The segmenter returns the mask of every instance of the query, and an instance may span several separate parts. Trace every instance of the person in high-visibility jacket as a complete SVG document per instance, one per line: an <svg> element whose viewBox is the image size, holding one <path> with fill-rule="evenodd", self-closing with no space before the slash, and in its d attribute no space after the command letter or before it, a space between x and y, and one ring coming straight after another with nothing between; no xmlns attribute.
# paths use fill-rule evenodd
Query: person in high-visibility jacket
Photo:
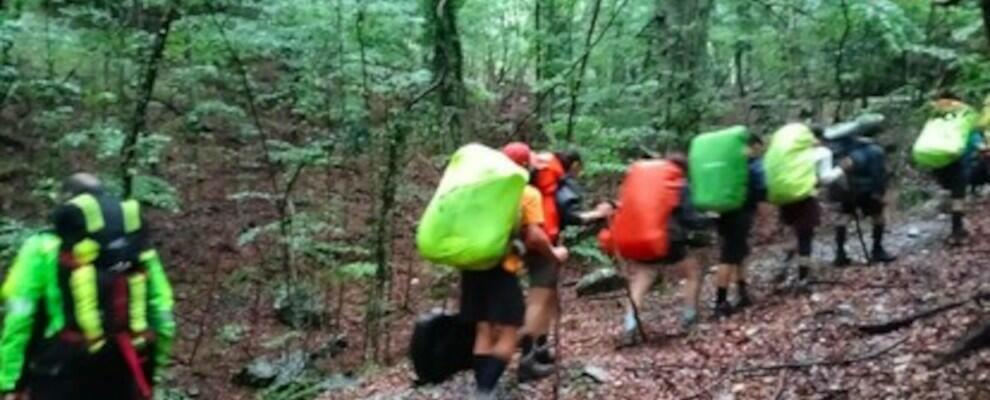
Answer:
<svg viewBox="0 0 990 400"><path fill-rule="evenodd" d="M34 235L23 244L0 290L5 306L3 330L0 334L0 391L7 396L20 392L35 400L110 399L150 399L152 383L168 362L176 329L172 313L174 304L171 287L158 254L146 243L146 230L136 201L122 202L103 190L99 180L89 174L76 174L68 180L65 187L70 200L56 209L53 219L55 230Z"/></svg>

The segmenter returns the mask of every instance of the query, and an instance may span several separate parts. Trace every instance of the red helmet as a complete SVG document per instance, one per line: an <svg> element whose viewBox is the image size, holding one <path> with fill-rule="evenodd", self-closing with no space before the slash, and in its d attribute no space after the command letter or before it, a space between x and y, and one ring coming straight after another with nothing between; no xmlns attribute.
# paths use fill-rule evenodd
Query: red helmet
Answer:
<svg viewBox="0 0 990 400"><path fill-rule="evenodd" d="M502 152L515 163L523 167L529 167L531 160L531 149L527 144L520 142L512 142L503 147Z"/></svg>

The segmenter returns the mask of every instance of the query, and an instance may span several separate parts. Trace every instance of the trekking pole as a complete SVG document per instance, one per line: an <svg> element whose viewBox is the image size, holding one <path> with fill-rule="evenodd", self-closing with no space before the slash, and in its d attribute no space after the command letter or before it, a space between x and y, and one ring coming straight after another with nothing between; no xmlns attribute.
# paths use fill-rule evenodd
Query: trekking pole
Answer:
<svg viewBox="0 0 990 400"><path fill-rule="evenodd" d="M861 227L860 216L858 210L854 210L853 213L854 222L857 233L857 236L862 248L865 259L866 257L866 262L867 266L872 266L872 259L868 251L867 247Z"/></svg>
<svg viewBox="0 0 990 400"><path fill-rule="evenodd" d="M554 341L554 355L558 364L554 371L554 377L553 400L559 399L559 394L562 381L560 370L560 364L563 357L561 351L562 336L560 334L560 326L562 321L563 305L560 281L560 275L563 271L562 265L556 266L562 270L558 272L558 278L555 284L556 288L556 299L557 307L553 331Z"/></svg>

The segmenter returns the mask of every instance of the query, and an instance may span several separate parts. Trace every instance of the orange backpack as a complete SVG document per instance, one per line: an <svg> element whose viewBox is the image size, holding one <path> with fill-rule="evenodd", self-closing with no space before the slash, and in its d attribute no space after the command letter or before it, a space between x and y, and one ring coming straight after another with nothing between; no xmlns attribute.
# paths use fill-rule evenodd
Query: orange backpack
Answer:
<svg viewBox="0 0 990 400"><path fill-rule="evenodd" d="M561 217L557 205L556 194L560 186L560 182L566 174L563 165L559 159L551 153L538 155L540 162L534 175L533 185L541 192L544 215L544 220L543 229L551 241L556 243L560 234L561 228Z"/></svg>
<svg viewBox="0 0 990 400"><path fill-rule="evenodd" d="M620 189L619 207L614 217L610 230L612 244L616 253L623 258L635 261L652 261L661 259L668 255L670 247L668 224L673 212L679 205L682 190L686 184L683 169L672 162L661 160L637 161L629 169Z"/></svg>

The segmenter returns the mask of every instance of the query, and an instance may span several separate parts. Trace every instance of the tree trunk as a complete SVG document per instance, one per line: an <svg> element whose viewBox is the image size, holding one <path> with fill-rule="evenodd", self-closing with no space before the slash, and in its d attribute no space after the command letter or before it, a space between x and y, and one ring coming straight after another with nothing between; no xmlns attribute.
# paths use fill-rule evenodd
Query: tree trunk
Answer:
<svg viewBox="0 0 990 400"><path fill-rule="evenodd" d="M447 129L447 137L454 146L459 145L461 141L461 118L465 105L465 93L463 73L463 55L457 21L457 13L463 0L430 0L430 8L426 10L428 27L433 45L433 57L431 66L435 81L439 79L438 98L442 116L446 116L442 124Z"/></svg>
<svg viewBox="0 0 990 400"><path fill-rule="evenodd" d="M844 116L845 101L848 95L843 76L844 72L846 47L848 41L852 30L852 22L850 16L849 4L847 0L841 0L840 4L844 23L843 30L837 45L834 69L838 104L834 116L834 122L840 121Z"/></svg>
<svg viewBox="0 0 990 400"><path fill-rule="evenodd" d="M145 71L141 81L129 132L122 147L123 156L120 168L124 183L124 197L130 197L133 193L133 180L135 173L136 146L147 125L146 114L148 105L151 101L158 75L160 65L171 29L174 22L179 16L177 8L173 3L169 8L154 38L145 66Z"/></svg>
<svg viewBox="0 0 990 400"><path fill-rule="evenodd" d="M674 130L682 140L688 134L695 133L704 114L707 103L702 101L702 91L708 76L706 71L708 34L710 20L715 0L678 1L668 1L658 0L656 7L657 19L660 23L660 55L665 58L667 71L661 71L660 81L668 80L667 93L661 93L661 98L667 98L669 105L665 111L667 127Z"/></svg>
<svg viewBox="0 0 990 400"><path fill-rule="evenodd" d="M601 0L594 0L594 4L591 19L585 40L584 52L581 57L578 69L577 74L574 78L570 96L570 108L569 108L565 140L570 143L573 139L573 132L578 103L578 99L582 86L588 60L590 57L592 41L599 17L601 6Z"/></svg>
<svg viewBox="0 0 990 400"><path fill-rule="evenodd" d="M990 0L981 0L981 6L984 25L985 30L985 34L987 37L988 42L988 46L990 46Z"/></svg>

